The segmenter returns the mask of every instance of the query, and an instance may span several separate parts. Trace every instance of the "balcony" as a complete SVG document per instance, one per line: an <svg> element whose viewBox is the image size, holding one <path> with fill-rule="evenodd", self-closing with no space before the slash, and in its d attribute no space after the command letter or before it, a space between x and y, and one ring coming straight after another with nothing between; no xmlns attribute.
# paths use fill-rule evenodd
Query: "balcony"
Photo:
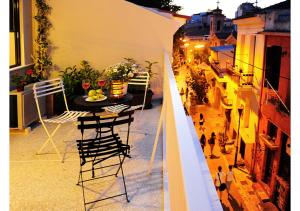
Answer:
<svg viewBox="0 0 300 211"><path fill-rule="evenodd" d="M211 61L211 66L215 74L220 78L224 78L224 77L227 72L227 71L226 69L222 69L218 64L220 63L217 61L213 61L212 63Z"/></svg>
<svg viewBox="0 0 300 211"><path fill-rule="evenodd" d="M262 105L262 114L280 128L287 133L289 133L290 129L290 124L286 124L290 122L290 115L288 107L284 104L280 97L277 95L276 91L270 88L265 87L263 90L263 96L262 100L263 104Z"/></svg>
<svg viewBox="0 0 300 211"><path fill-rule="evenodd" d="M274 138L271 137L265 134L260 134L259 137L261 141L262 139L262 143L263 142L265 146L263 146L263 148L267 147L268 148L271 150L276 150L280 147L274 143ZM260 149L263 150L265 149Z"/></svg>
<svg viewBox="0 0 300 211"><path fill-rule="evenodd" d="M186 116L180 98L168 56L164 54L164 101L162 105L156 101L152 109L143 111L143 117L133 123L132 128L146 130L150 135L136 134L132 133L129 142L132 147L131 154L133 158L125 160L124 169L130 203L121 197L100 202L91 205L91 209L116 210L199 210L199 206L204 210L222 210L215 188L194 127L191 118ZM65 163L57 159L56 154L51 154L52 149L49 145L49 154L37 155L35 153L42 143L46 135L41 125L37 125L28 135L19 135L11 134L10 139L10 209L15 210L83 210L83 203L81 187L76 185L79 171L79 157L75 146L62 140L73 141L80 138L80 133L71 123L62 127L55 138L58 147L61 152L65 152ZM123 183L120 178L105 181L105 186L91 185L89 188L96 197L103 197L121 188ZM152 150L154 143L158 143L151 174L147 174ZM161 126L162 132L157 140L155 136L160 115L164 121ZM99 195L95 187L99 187L98 191L105 194ZM127 135L121 133L121 138ZM135 117L139 117L139 110ZM108 185L109 189L102 189Z"/></svg>
<svg viewBox="0 0 300 211"><path fill-rule="evenodd" d="M253 85L253 80L254 74L252 73L241 73L240 78L240 86L245 88L246 87L252 87Z"/></svg>
<svg viewBox="0 0 300 211"><path fill-rule="evenodd" d="M230 65L226 65L226 68L221 68L218 61L212 61L211 64L212 69L217 77L218 81L221 82L227 82L227 81L225 78L224 80L225 76L230 77L233 82L239 84L240 84L240 79L239 81L240 74L235 72L235 68Z"/></svg>
<svg viewBox="0 0 300 211"><path fill-rule="evenodd" d="M233 104L233 103L232 99L228 98L228 96L224 95L226 96L222 96L221 98L221 102L222 106L226 109L228 109L232 108Z"/></svg>

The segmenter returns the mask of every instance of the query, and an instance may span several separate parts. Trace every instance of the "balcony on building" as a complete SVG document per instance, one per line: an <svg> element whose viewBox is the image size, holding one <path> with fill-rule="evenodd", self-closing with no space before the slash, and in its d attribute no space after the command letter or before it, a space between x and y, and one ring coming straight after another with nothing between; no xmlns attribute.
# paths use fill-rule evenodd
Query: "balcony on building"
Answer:
<svg viewBox="0 0 300 211"><path fill-rule="evenodd" d="M210 61L211 67L217 77L218 82L224 81L225 83L225 77L230 77L235 74L234 69L234 54L235 46L233 45L226 45L222 46L210 47L211 51L211 55L209 59Z"/></svg>
<svg viewBox="0 0 300 211"><path fill-rule="evenodd" d="M290 131L290 124L286 124L290 122L290 107L289 98L284 99L280 97L276 91L270 87L266 85L263 89L262 102L262 110L261 110L263 115L272 122L277 125L284 131L287 133Z"/></svg>
<svg viewBox="0 0 300 211"><path fill-rule="evenodd" d="M267 147L271 150L276 150L280 147L274 143L275 138L265 134L259 134L259 137L265 145L265 147Z"/></svg>

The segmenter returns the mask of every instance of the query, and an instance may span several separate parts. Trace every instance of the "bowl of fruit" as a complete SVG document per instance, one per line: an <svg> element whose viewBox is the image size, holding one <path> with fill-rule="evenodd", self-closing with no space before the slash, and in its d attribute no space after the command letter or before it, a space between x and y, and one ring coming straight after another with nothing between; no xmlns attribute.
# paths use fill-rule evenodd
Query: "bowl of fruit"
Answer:
<svg viewBox="0 0 300 211"><path fill-rule="evenodd" d="M107 97L106 97L101 89L96 89L98 90L90 90L88 93L88 97L84 100L90 102L94 102L103 101L107 99Z"/></svg>

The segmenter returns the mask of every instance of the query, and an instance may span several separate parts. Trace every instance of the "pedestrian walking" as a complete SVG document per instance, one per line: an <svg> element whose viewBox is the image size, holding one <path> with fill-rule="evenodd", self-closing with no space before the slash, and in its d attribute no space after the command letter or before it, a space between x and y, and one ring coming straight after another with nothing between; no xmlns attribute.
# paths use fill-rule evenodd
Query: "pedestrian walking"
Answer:
<svg viewBox="0 0 300 211"><path fill-rule="evenodd" d="M200 138L200 143L203 151L204 153L204 149L206 145L206 138L204 134L202 134Z"/></svg>
<svg viewBox="0 0 300 211"><path fill-rule="evenodd" d="M212 131L211 136L209 140L210 149L211 151L210 156L212 159L213 155L213 151L215 143L216 136L214 132L213 133Z"/></svg>
<svg viewBox="0 0 300 211"><path fill-rule="evenodd" d="M222 171L222 167L220 166L218 166L218 172L216 174L215 178L214 183L218 192L219 192L219 196L221 203L222 201L222 193L226 188L226 180L225 175Z"/></svg>
<svg viewBox="0 0 300 211"><path fill-rule="evenodd" d="M233 181L233 179L236 183L236 178L234 173L233 170L233 166L231 165L229 165L229 170L226 174L226 184L228 197L229 199L229 195L231 195L230 193L231 185Z"/></svg>
<svg viewBox="0 0 300 211"><path fill-rule="evenodd" d="M200 128L199 128L201 132L203 129L203 133L205 129L204 127L204 124L205 120L203 115L201 112L200 115L199 124Z"/></svg>

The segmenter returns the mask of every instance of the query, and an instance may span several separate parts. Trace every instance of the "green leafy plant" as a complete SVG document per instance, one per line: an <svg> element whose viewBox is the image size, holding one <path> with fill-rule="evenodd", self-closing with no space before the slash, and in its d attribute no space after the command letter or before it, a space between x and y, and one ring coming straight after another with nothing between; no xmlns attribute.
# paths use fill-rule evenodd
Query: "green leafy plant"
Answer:
<svg viewBox="0 0 300 211"><path fill-rule="evenodd" d="M97 88L97 82L98 78L103 76L104 75L104 71L100 72L100 71L95 69L90 65L88 61L84 60L82 60L78 69L76 65L68 67L64 70L60 72L60 76L61 76L64 83L65 90L66 96L67 96L71 99L73 99L76 95L80 95L84 93L84 91L82 87L82 80L87 80L87 78L90 82L92 90Z"/></svg>
<svg viewBox="0 0 300 211"><path fill-rule="evenodd" d="M205 77L205 75L202 71L199 73L191 70L190 73L191 80L190 80L189 84L191 87L195 92L197 96L198 101L200 104L207 103L208 103L208 101L207 94L209 85Z"/></svg>
<svg viewBox="0 0 300 211"><path fill-rule="evenodd" d="M145 61L147 65L148 66L145 66L146 71L149 73L150 79L154 78L156 74L156 72L155 74L152 70L152 67L153 65L159 63L157 62L152 62L147 60Z"/></svg>
<svg viewBox="0 0 300 211"><path fill-rule="evenodd" d="M50 13L52 8L46 3L46 0L36 0L35 3L37 9L37 13L34 17L34 18L37 22L37 36L35 40L34 49L34 54L32 57L34 62L34 66L33 77L37 78L38 79L44 79L48 77L48 71L52 64L51 58L49 54L49 52L50 42L48 38L49 34L49 31L52 26L48 18L48 16Z"/></svg>

